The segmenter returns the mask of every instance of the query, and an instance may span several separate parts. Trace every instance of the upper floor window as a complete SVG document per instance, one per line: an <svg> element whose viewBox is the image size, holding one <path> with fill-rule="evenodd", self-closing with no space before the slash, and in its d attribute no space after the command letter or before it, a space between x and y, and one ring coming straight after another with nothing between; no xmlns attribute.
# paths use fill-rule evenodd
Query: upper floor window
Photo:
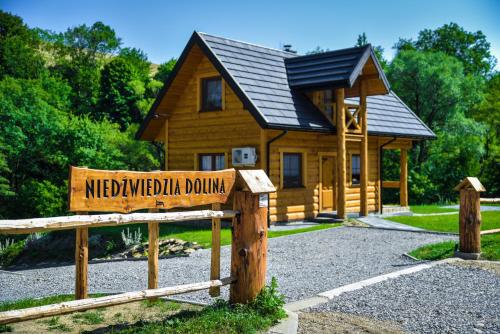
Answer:
<svg viewBox="0 0 500 334"><path fill-rule="evenodd" d="M201 111L217 111L222 110L222 81L221 77L210 77L201 79Z"/></svg>
<svg viewBox="0 0 500 334"><path fill-rule="evenodd" d="M295 188L303 186L302 175L303 171L302 170L302 153L283 153L283 188Z"/></svg>
<svg viewBox="0 0 500 334"><path fill-rule="evenodd" d="M351 184L354 185L359 185L360 183L360 155L354 155L354 153L351 157Z"/></svg>
<svg viewBox="0 0 500 334"><path fill-rule="evenodd" d="M199 170L202 171L210 171L221 170L225 168L225 155L222 153L211 153L207 154L200 154L199 157Z"/></svg>

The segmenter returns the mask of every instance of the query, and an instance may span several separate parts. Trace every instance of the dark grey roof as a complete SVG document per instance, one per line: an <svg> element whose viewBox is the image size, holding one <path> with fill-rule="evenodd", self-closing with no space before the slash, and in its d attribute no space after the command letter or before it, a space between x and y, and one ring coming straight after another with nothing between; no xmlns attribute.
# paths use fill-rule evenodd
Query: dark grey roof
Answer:
<svg viewBox="0 0 500 334"><path fill-rule="evenodd" d="M369 44L365 46L345 49L289 58L285 60L286 67L289 85L292 89L302 89L324 87L352 87L360 74L367 60L372 56L382 78L389 91L389 85L387 80L376 59L372 46Z"/></svg>
<svg viewBox="0 0 500 334"><path fill-rule="evenodd" d="M300 90L290 89L285 63L298 56L292 53L228 39L202 33L194 32L172 72L166 82L136 135L137 138L141 138L148 124L155 119L155 111L159 103L171 84L176 74L182 65L190 49L194 44L198 44L240 99L262 128L305 131L326 132L330 133L335 132L335 128L322 112L316 108L310 100ZM368 130L371 135L385 135L415 138L434 138L434 134L392 91L390 94L367 97ZM355 102L354 98L349 102Z"/></svg>
<svg viewBox="0 0 500 334"><path fill-rule="evenodd" d="M211 50L255 106L270 128L276 128L321 131L330 132L335 129L322 113L300 92L290 88L287 70L296 58L321 59L313 56L297 56L296 54L201 33L199 34ZM392 92L387 95L371 96L367 98L368 130L370 134L375 134L422 138L434 137L436 135ZM332 59L332 53L339 58L343 55L351 55L352 64L358 63L360 59L371 47L350 48L337 52L328 52L328 59ZM355 99L346 99L353 103L357 103Z"/></svg>

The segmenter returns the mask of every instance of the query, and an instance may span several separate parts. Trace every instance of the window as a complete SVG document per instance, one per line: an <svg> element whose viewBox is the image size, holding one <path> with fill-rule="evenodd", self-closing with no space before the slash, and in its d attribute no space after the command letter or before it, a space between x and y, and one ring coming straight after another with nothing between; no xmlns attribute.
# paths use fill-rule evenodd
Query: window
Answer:
<svg viewBox="0 0 500 334"><path fill-rule="evenodd" d="M293 188L302 187L302 153L283 153L283 188Z"/></svg>
<svg viewBox="0 0 500 334"><path fill-rule="evenodd" d="M212 77L210 78L203 78L201 81L201 86L202 90L201 95L201 111L215 111L222 110L222 81L221 77Z"/></svg>
<svg viewBox="0 0 500 334"><path fill-rule="evenodd" d="M214 154L200 154L199 157L199 170L202 171L211 171L220 170L225 168L225 155L223 154L216 153Z"/></svg>
<svg viewBox="0 0 500 334"><path fill-rule="evenodd" d="M351 158L351 184L354 185L359 185L360 183L360 155L352 155Z"/></svg>

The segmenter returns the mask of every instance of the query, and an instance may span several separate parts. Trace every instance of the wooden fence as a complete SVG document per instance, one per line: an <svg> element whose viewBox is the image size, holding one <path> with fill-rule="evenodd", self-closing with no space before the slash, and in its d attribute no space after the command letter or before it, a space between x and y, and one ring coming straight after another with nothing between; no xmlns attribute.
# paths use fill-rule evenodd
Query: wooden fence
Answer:
<svg viewBox="0 0 500 334"><path fill-rule="evenodd" d="M75 260L75 301L4 312L0 312L0 324L5 324L97 308L105 307L149 299L208 289L211 296L219 296L221 286L230 284L230 303L246 303L254 299L265 284L267 249L267 195L276 190L263 170L242 170L237 172L233 169L215 172L157 172L143 173L119 171L99 171L83 168L71 168L69 189L70 209L74 211L83 208L87 211L106 211L107 205L112 202L112 210L127 212L136 209L150 208L148 213L120 213L91 215L79 214L71 216L14 220L0 220L0 234L23 234L59 230L76 229ZM88 227L117 226L147 222L149 235L148 264L148 289L95 298L88 298ZM210 281L163 288L158 287L159 224L204 219L212 219L212 237ZM220 220L224 218L232 218L231 277L220 279ZM127 197L124 188L116 193L116 183L112 180L120 180L124 186L143 183L142 193L148 199L141 202L139 198ZM187 207L211 203L213 209L178 212L158 212L160 208ZM166 181L162 192L153 187L160 175L163 180L181 180L178 191L171 186L172 191L168 194ZM217 177L227 182L217 184L217 192L205 191L205 180L212 180L215 188ZM234 197L233 210L221 210L221 204L226 202L231 193ZM114 196L105 197L107 191ZM224 183L223 192L219 186ZM198 182L200 192L196 189ZM103 175L108 178L100 179Z"/></svg>

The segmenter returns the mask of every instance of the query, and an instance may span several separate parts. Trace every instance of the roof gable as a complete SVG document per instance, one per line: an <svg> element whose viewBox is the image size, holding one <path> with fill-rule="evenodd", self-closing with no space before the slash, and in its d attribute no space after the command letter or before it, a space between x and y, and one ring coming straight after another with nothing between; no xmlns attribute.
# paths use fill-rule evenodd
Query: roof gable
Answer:
<svg viewBox="0 0 500 334"><path fill-rule="evenodd" d="M364 46L345 49L289 58L285 60L287 74L290 88L297 89L345 88L352 88L355 84L357 79L363 74L368 74L372 77L371 81L376 80L381 82L367 91L373 95L387 94L390 90L389 83L376 57L372 46L369 44Z"/></svg>

